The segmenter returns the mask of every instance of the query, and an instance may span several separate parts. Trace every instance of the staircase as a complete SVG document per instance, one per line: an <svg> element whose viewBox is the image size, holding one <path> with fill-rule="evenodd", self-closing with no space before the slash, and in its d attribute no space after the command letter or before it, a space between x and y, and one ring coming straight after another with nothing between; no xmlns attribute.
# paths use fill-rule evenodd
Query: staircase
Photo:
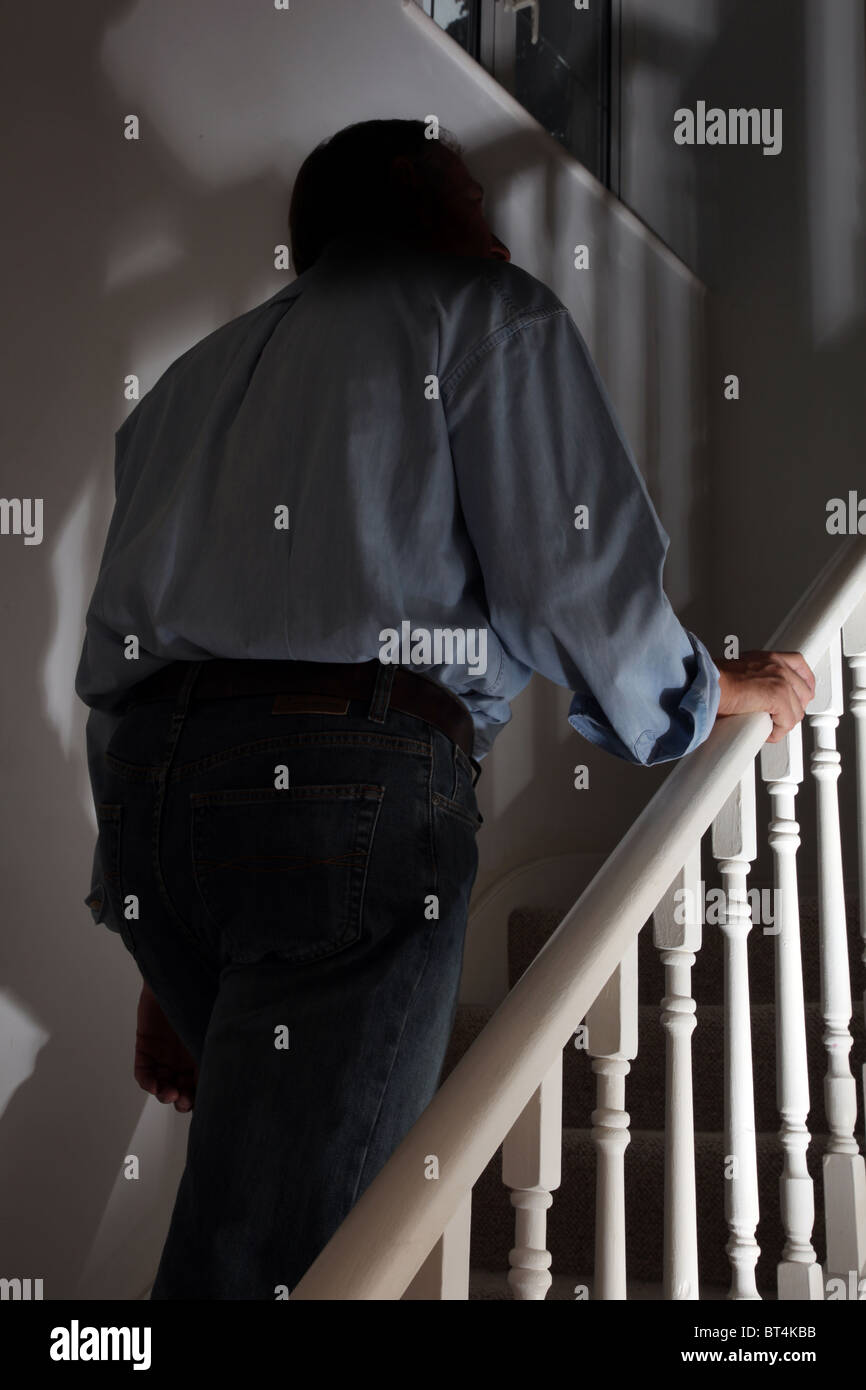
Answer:
<svg viewBox="0 0 866 1390"><path fill-rule="evenodd" d="M845 884L866 886L866 543L858 537L844 542L767 643L767 650L800 652L816 674L816 690L803 722L774 745L766 713L719 719L705 741L673 769L577 901L561 915L516 909L509 918L509 992L495 1011L460 1009L438 1092L291 1294L292 1299L652 1299L816 1300L857 1297L866 1280L866 1166L861 1150L864 1044L861 996L864 956L857 906ZM857 866L844 866L837 785L842 766L835 731L847 706L856 721ZM761 828L772 854L775 897L769 930L753 922L747 886ZM799 795L817 799L817 901L798 887ZM708 850L724 889L722 911L702 925L702 852ZM761 778L771 813L757 815L757 779Z"/></svg>
<svg viewBox="0 0 866 1390"><path fill-rule="evenodd" d="M639 1050L625 1084L631 1139L625 1155L628 1298L662 1299L665 1090L665 1035L660 1023L660 1002L664 994L664 971L648 924L639 935ZM723 937L719 928L707 925L692 976L698 1023L693 1036L695 1152L702 1299L725 1299L730 1283L724 1203L723 1072ZM575 1300L575 1286L584 1286L592 1297L595 1227L596 1153L589 1126L596 1099L589 1055L568 1043L563 1052L563 1122L562 1181L548 1213L548 1242L553 1280L546 1299ZM776 1095L773 937L754 927L748 940L760 1210L757 1238L761 1251L756 1270L758 1289L764 1299L776 1298L776 1268L784 1241L777 1190L782 1163ZM496 1300L512 1298L506 1279L514 1236L514 1212L503 1180L501 1147L480 1177L472 1193L470 1299ZM820 1261L825 1255L820 1160L828 1139L822 1082L826 1064L820 1003L818 904L815 898L801 898L800 909L810 1094L808 1166L818 1193L813 1239ZM514 985L561 921L568 904L558 914L518 908L509 920L509 988ZM492 1015L491 1007L460 1005L443 1070L444 1081ZM851 1068L858 1077L866 1058L863 1017L855 1008ZM860 954L858 899L846 899L850 960Z"/></svg>

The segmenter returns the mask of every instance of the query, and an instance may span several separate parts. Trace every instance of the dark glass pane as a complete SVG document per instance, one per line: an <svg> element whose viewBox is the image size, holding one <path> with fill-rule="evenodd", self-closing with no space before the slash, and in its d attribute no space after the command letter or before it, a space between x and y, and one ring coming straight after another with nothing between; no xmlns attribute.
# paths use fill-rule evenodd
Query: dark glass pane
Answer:
<svg viewBox="0 0 866 1390"><path fill-rule="evenodd" d="M538 43L531 44L531 11L523 10L516 15L516 50L515 97L556 138L600 180L607 182L607 166L609 5L596 2L588 11L576 11L572 5L541 5Z"/></svg>
<svg viewBox="0 0 866 1390"><path fill-rule="evenodd" d="M433 0L432 17L438 25L475 58L478 54L479 11L481 0Z"/></svg>
<svg viewBox="0 0 866 1390"><path fill-rule="evenodd" d="M532 17L529 7L516 13L514 97L560 142L604 183L609 183L610 0L594 0L589 10L579 11L564 0L540 6L539 43L531 43ZM492 7L495 0L432 0L432 19L477 60L480 55L480 20L482 3Z"/></svg>

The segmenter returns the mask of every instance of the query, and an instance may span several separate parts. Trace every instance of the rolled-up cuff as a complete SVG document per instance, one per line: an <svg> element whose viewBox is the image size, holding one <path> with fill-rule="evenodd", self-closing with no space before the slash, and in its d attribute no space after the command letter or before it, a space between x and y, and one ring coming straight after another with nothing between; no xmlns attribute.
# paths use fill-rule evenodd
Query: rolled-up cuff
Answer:
<svg viewBox="0 0 866 1390"><path fill-rule="evenodd" d="M719 672L703 643L693 634L685 629L695 654L687 663L695 669L691 679L673 706L668 709L669 699L659 700L659 715L668 714L669 724L665 730L643 730L630 748L619 736L599 703L589 692L577 692L573 696L568 715L569 724L591 743L626 761L647 766L677 759L692 751L706 739L715 722L720 698Z"/></svg>

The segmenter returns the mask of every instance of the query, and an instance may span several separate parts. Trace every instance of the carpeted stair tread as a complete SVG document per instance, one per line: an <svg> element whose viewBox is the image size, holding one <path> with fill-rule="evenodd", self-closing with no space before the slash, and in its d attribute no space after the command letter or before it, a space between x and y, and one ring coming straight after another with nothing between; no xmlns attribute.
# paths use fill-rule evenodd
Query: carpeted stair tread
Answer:
<svg viewBox="0 0 866 1390"><path fill-rule="evenodd" d="M659 1006L641 1005L639 1009L638 1054L626 1079L626 1106L633 1128L652 1129L664 1127L665 1097L666 1034L659 1021ZM723 1005L698 1005L692 1038L694 1125L701 1131L721 1130L724 1120L723 1062L724 1016ZM758 1130L776 1131L780 1124L776 1100L775 1055L775 1006L768 1004L751 1005L753 1070L756 1106L755 1122ZM563 1050L563 1125L585 1126L595 1106L597 1079L591 1068L591 1058L570 1041ZM807 1123L811 1133L827 1132L823 1080L826 1069L826 1051L822 1042L824 1027L819 1004L813 1003L805 1006L810 1105ZM490 1007L460 1005L443 1069L443 1081L493 1015ZM856 1008L850 1026L854 1042L849 1058L852 1072L858 1078L866 1059L866 1032L861 1009Z"/></svg>
<svg viewBox="0 0 866 1390"><path fill-rule="evenodd" d="M470 1272L469 1300L504 1301L513 1299L507 1281L507 1270L497 1271L473 1268ZM592 1275L582 1274L569 1275L553 1274L551 1285L546 1295L546 1301L577 1301L576 1289L588 1289L590 1301L593 1295ZM628 1280L627 1293L628 1300L660 1301L663 1297L663 1287L661 1283L652 1283ZM717 1286L703 1285L700 1294L702 1300L723 1300L727 1298L728 1286Z"/></svg>
<svg viewBox="0 0 866 1390"><path fill-rule="evenodd" d="M662 1283L666 1034L660 1023L660 1004L665 991L664 969L652 940L651 922L639 935L639 1050L625 1084L631 1139L625 1154L626 1227L629 1298L661 1299ZM730 1265L724 1249L730 1237L724 1215L725 1185L723 1062L723 934L718 926L706 924L692 977L697 1013L692 1041L696 1176L701 1299L724 1298L730 1285ZM562 1270L593 1270L597 1154L590 1129L597 1082L589 1056L570 1042L564 1047L562 1177L548 1214L548 1239L554 1282L546 1298L575 1301L575 1284L592 1286L592 1275L570 1276ZM776 1268L784 1240L780 1219L778 1183L783 1164L775 1090L775 937L756 925L749 935L749 957L753 1065L755 1085L760 1218L756 1236L761 1252L757 1267L758 1288L765 1299L775 1297ZM804 897L800 912L810 1096L808 1168L815 1182L816 1218L813 1241L819 1261L825 1258L821 1159L827 1144L823 1086L826 1064L821 1013L817 900ZM501 1178L501 1146L473 1188L470 1299L510 1299L506 1278L509 1252L514 1243L514 1211ZM511 913L508 926L509 981L513 987L566 913L520 908ZM444 1081L492 1016L492 1007L459 1005L442 1075ZM866 1052L859 983L855 978L850 1065L858 1084ZM845 899L850 961L855 972L862 952L857 897Z"/></svg>
<svg viewBox="0 0 866 1390"><path fill-rule="evenodd" d="M521 907L514 909L510 916L508 933L509 985L514 985L559 925L567 910L553 912ZM723 999L723 932L717 925L707 924L702 928L702 942L692 973L693 995L700 1003L721 1003ZM770 1004L774 999L775 963L775 936L758 924L750 930L748 941L750 995L753 1002ZM813 1001L820 999L818 907L815 898L803 898L800 905L801 949L805 999ZM652 938L652 924L648 921L641 930L638 940L640 1003L652 1004L664 994L664 968ZM846 916L850 962L859 962L864 946L859 933L859 900L855 895L846 897Z"/></svg>
<svg viewBox="0 0 866 1390"><path fill-rule="evenodd" d="M664 1157L663 1132L633 1130L625 1156L627 1271L630 1279L659 1284L662 1278ZM589 1129L564 1129L562 1152L562 1180L548 1212L548 1245L555 1270L593 1268L596 1152ZM730 1283L730 1270L725 1248L729 1235L724 1216L724 1148L721 1134L696 1132L695 1145L701 1283L722 1286ZM508 1254L514 1243L514 1213L508 1192L501 1180L501 1146L473 1189L471 1267L493 1270L508 1268ZM760 1218L756 1237L761 1250L757 1270L759 1288L765 1295L773 1291L783 1240L778 1214L778 1182L783 1162L776 1134L757 1134ZM819 1259L824 1257L820 1194L821 1157L827 1137L817 1135L809 1149L808 1167L816 1185L817 1216L813 1240Z"/></svg>

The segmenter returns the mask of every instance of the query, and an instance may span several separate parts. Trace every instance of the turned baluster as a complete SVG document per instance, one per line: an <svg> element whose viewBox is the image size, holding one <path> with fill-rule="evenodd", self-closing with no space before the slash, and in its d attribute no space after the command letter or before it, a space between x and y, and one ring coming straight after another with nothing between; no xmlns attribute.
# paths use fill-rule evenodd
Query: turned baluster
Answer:
<svg viewBox="0 0 866 1390"><path fill-rule="evenodd" d="M843 626L843 650L848 659L852 677L852 688L850 696L850 708L855 721L857 800L857 846L859 877L859 921L862 944L862 965L866 971L866 595ZM862 1073L864 1115L866 1115L866 1064ZM863 1013L866 1024L866 973L864 974Z"/></svg>
<svg viewBox="0 0 866 1390"><path fill-rule="evenodd" d="M691 970L701 943L701 854L699 841L653 914L653 937L665 968L665 996L662 1001L661 1023L666 1035L664 1242L664 1298L675 1300L698 1300L699 1292L691 1035L696 1025L696 1004L691 992Z"/></svg>
<svg viewBox="0 0 866 1390"><path fill-rule="evenodd" d="M638 988L637 943L636 939L587 1014L587 1050L592 1059L592 1069L597 1077L597 1107L592 1114L592 1139L596 1149L596 1197L594 1298L604 1300L626 1300L626 1245L624 1155L629 1142L629 1116L625 1109L625 1078L637 1053L638 1027Z"/></svg>
<svg viewBox="0 0 866 1390"><path fill-rule="evenodd" d="M800 843L798 823L795 818L795 800L803 775L802 728L798 724L780 743L763 745L760 768L773 805L768 837L774 860L775 917L769 928L775 939L776 1099L781 1120L779 1136L784 1156L780 1185L781 1217L786 1239L777 1271L778 1299L823 1299L823 1282L812 1241L815 1212L814 1186L807 1167L809 1094L806 1025L800 937L798 881L796 856Z"/></svg>
<svg viewBox="0 0 866 1390"><path fill-rule="evenodd" d="M732 1283L728 1298L739 1300L759 1299L754 1272L760 1251L755 1236L759 1214L747 942L752 923L746 888L749 868L756 855L755 767L751 765L728 799L712 826L712 851L723 879L724 899L721 927L724 938L724 973L725 1209L730 1235L726 1248L732 1267Z"/></svg>
<svg viewBox="0 0 866 1390"><path fill-rule="evenodd" d="M857 1112L856 1086L850 1065L852 1007L837 783L840 773L840 756L836 748L836 729L843 707L841 642L838 637L815 666L816 693L806 712L814 738L810 769L816 783L818 818L818 867L821 998L827 1065L824 1083L825 1105L830 1136L823 1160L824 1195L827 1238L826 1275L847 1279L850 1273L861 1274L866 1266L866 1170L854 1134Z"/></svg>
<svg viewBox="0 0 866 1390"><path fill-rule="evenodd" d="M508 1134L503 1144L502 1175L504 1184L511 1189L511 1202L515 1210L515 1245L509 1256L508 1284L513 1298L521 1300L544 1300L552 1282L550 1271L551 1256L546 1247L546 1213L552 1202L552 1193L561 1182L562 1122L562 1052Z"/></svg>
<svg viewBox="0 0 866 1390"><path fill-rule="evenodd" d="M402 1296L404 1300L461 1301L469 1299L469 1284L471 1209L471 1189L466 1195L422 1266Z"/></svg>

